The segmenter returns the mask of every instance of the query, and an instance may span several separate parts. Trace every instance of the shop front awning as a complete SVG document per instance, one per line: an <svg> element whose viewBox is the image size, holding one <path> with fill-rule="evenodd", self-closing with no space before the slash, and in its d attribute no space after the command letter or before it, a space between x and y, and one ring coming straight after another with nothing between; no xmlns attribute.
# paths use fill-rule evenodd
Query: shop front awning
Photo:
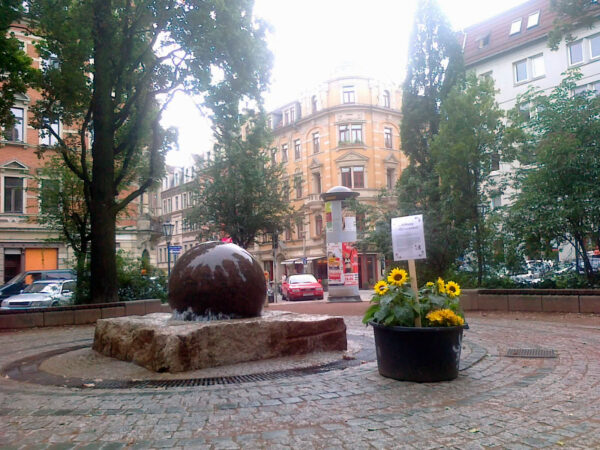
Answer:
<svg viewBox="0 0 600 450"><path fill-rule="evenodd" d="M288 265L294 264L297 262L301 264L302 263L302 259L300 258L293 258L291 259L283 260L281 264Z"/></svg>

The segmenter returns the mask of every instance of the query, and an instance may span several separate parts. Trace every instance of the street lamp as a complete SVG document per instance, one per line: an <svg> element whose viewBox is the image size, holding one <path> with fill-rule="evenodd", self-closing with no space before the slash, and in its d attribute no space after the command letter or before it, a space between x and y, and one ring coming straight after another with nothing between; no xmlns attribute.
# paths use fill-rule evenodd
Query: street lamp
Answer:
<svg viewBox="0 0 600 450"><path fill-rule="evenodd" d="M169 221L168 221L162 224L162 226L163 235L166 239L167 246L168 266L168 278L170 278L170 264L171 260L170 255L170 249L171 239L173 234L174 228L174 224L173 224Z"/></svg>

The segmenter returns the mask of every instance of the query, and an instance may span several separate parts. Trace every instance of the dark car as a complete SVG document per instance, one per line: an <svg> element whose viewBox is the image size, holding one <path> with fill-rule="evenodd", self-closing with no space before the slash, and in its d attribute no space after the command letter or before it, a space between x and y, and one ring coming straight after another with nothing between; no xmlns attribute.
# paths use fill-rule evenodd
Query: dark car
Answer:
<svg viewBox="0 0 600 450"><path fill-rule="evenodd" d="M320 282L311 274L300 274L296 275L292 275L283 283L282 290L282 295L285 300L298 300L319 299L323 299L323 288Z"/></svg>
<svg viewBox="0 0 600 450"><path fill-rule="evenodd" d="M26 287L36 281L55 280L76 279L76 274L74 270L68 269L58 269L56 270L34 270L21 273L10 280L1 287L0 288L0 300L4 299L13 295L17 295Z"/></svg>

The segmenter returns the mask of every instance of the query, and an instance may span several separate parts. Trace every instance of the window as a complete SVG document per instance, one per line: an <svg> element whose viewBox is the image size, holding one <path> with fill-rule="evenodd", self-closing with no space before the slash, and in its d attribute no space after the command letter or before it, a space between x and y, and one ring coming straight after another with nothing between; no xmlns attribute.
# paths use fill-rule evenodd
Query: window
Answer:
<svg viewBox="0 0 600 450"><path fill-rule="evenodd" d="M179 174L180 173L176 172L174 174L174 184L175 186L179 185Z"/></svg>
<svg viewBox="0 0 600 450"><path fill-rule="evenodd" d="M283 184L283 195L286 201L289 201L290 188L289 181L285 180Z"/></svg>
<svg viewBox="0 0 600 450"><path fill-rule="evenodd" d="M47 212L53 209L57 209L59 207L58 202L58 197L53 193L58 193L60 189L60 183L58 180L46 179L42 179L40 188L43 193L51 192L53 194L47 195L40 195L40 208L42 212Z"/></svg>
<svg viewBox="0 0 600 450"><path fill-rule="evenodd" d="M392 129L388 127L385 127L384 130L384 143L385 147L391 149L392 147Z"/></svg>
<svg viewBox="0 0 600 450"><path fill-rule="evenodd" d="M539 23L539 19L540 13L541 12L537 11L528 16L527 27L527 29L537 26Z"/></svg>
<svg viewBox="0 0 600 450"><path fill-rule="evenodd" d="M390 93L388 90L384 90L383 93L383 106L387 108L391 107L390 106Z"/></svg>
<svg viewBox="0 0 600 450"><path fill-rule="evenodd" d="M175 210L179 210L179 196L176 196L175 199Z"/></svg>
<svg viewBox="0 0 600 450"><path fill-rule="evenodd" d="M298 221L296 224L296 230L297 238L299 239L303 239L304 237L303 229L303 225L301 221Z"/></svg>
<svg viewBox="0 0 600 450"><path fill-rule="evenodd" d="M361 143L363 142L362 129L362 125L358 124L353 124L351 127L351 138L354 143Z"/></svg>
<svg viewBox="0 0 600 450"><path fill-rule="evenodd" d="M5 139L9 141L18 142L24 142L24 108L11 108L11 112L14 117L14 123L12 131L7 129L5 132Z"/></svg>
<svg viewBox="0 0 600 450"><path fill-rule="evenodd" d="M500 155L496 152L494 152L491 156L491 171L496 171L500 169Z"/></svg>
<svg viewBox="0 0 600 450"><path fill-rule="evenodd" d="M276 149L272 149L271 154L271 161L273 165L276 164Z"/></svg>
<svg viewBox="0 0 600 450"><path fill-rule="evenodd" d="M164 200L163 201L163 214L168 212L167 209L167 203L166 199Z"/></svg>
<svg viewBox="0 0 600 450"><path fill-rule="evenodd" d="M314 173L313 176L313 182L314 192L318 194L319 193L321 193L321 177L320 173Z"/></svg>
<svg viewBox="0 0 600 450"><path fill-rule="evenodd" d="M501 207L502 203L501 200L501 196L496 196L492 198L492 209L495 209Z"/></svg>
<svg viewBox="0 0 600 450"><path fill-rule="evenodd" d="M490 34L484 35L486 36L481 37L477 40L478 44L478 48L483 48L489 45L490 41Z"/></svg>
<svg viewBox="0 0 600 450"><path fill-rule="evenodd" d="M351 188L364 188L364 168L359 166L357 167L347 167L341 168L341 184L346 187Z"/></svg>
<svg viewBox="0 0 600 450"><path fill-rule="evenodd" d="M569 64L574 65L583 62L583 49L582 40L569 45L568 49L569 57Z"/></svg>
<svg viewBox="0 0 600 450"><path fill-rule="evenodd" d="M57 140L55 136L49 130L45 129L40 131L40 145L53 146L57 144ZM49 125L56 135L59 135L60 130L59 127L59 122L55 121L54 123L50 123L47 121L45 121L45 124Z"/></svg>
<svg viewBox="0 0 600 450"><path fill-rule="evenodd" d="M182 208L185 209L187 208L187 193L183 193L182 196Z"/></svg>
<svg viewBox="0 0 600 450"><path fill-rule="evenodd" d="M595 91L595 95L597 96L600 96L600 82L597 82L592 85L593 91Z"/></svg>
<svg viewBox="0 0 600 450"><path fill-rule="evenodd" d="M513 64L514 68L514 72L515 82L518 83L541 77L545 75L545 68L543 54L540 54L517 62Z"/></svg>
<svg viewBox="0 0 600 450"><path fill-rule="evenodd" d="M291 229L289 226L285 229L284 238L287 241L291 240Z"/></svg>
<svg viewBox="0 0 600 450"><path fill-rule="evenodd" d="M590 47L590 55L591 59L600 57L600 35L597 35L589 39Z"/></svg>
<svg viewBox="0 0 600 450"><path fill-rule="evenodd" d="M311 99L312 111L312 113L316 113L318 109L317 99L316 95L313 95Z"/></svg>
<svg viewBox="0 0 600 450"><path fill-rule="evenodd" d="M287 144L283 144L281 149L282 155L282 162L287 162L288 160L288 146Z"/></svg>
<svg viewBox="0 0 600 450"><path fill-rule="evenodd" d="M179 221L175 221L174 232L174 234L178 234L179 226Z"/></svg>
<svg viewBox="0 0 600 450"><path fill-rule="evenodd" d="M344 103L354 103L355 101L355 95L354 86L343 86L342 93L343 104Z"/></svg>
<svg viewBox="0 0 600 450"><path fill-rule="evenodd" d="M319 153L320 149L320 139L319 132L316 132L312 134L313 144L313 152L314 154Z"/></svg>
<svg viewBox="0 0 600 450"><path fill-rule="evenodd" d="M519 105L519 110L520 114L524 117L522 118L527 121L530 120L531 114L530 109L530 105L528 104L523 104Z"/></svg>
<svg viewBox="0 0 600 450"><path fill-rule="evenodd" d="M17 177L4 177L4 213L23 213L23 178Z"/></svg>
<svg viewBox="0 0 600 450"><path fill-rule="evenodd" d="M513 35L518 33L521 31L521 27L522 19L520 18L511 23L510 31L509 35Z"/></svg>
<svg viewBox="0 0 600 450"><path fill-rule="evenodd" d="M301 141L298 139L294 141L294 143L295 159L297 160L301 159Z"/></svg>
<svg viewBox="0 0 600 450"><path fill-rule="evenodd" d="M284 125L287 125L294 122L295 120L295 109L296 108L292 107L287 109L284 112Z"/></svg>
<svg viewBox="0 0 600 450"><path fill-rule="evenodd" d="M166 211L170 213L172 210L172 200L170 197L167 201L168 211Z"/></svg>
<svg viewBox="0 0 600 450"><path fill-rule="evenodd" d="M393 189L395 186L395 171L394 169L388 168L386 172L387 189Z"/></svg>
<svg viewBox="0 0 600 450"><path fill-rule="evenodd" d="M349 142L350 140L350 129L349 125L339 125L339 142L342 143Z"/></svg>
<svg viewBox="0 0 600 450"><path fill-rule="evenodd" d="M321 215L317 215L315 218L315 236L319 236L322 234L323 226L323 220Z"/></svg>
<svg viewBox="0 0 600 450"><path fill-rule="evenodd" d="M296 192L296 198L300 199L301 197L302 199L302 178L299 176L295 176L294 181L294 185Z"/></svg>
<svg viewBox="0 0 600 450"><path fill-rule="evenodd" d="M518 62L514 63L515 77L516 83L524 81L528 79L527 72L527 60L523 60Z"/></svg>

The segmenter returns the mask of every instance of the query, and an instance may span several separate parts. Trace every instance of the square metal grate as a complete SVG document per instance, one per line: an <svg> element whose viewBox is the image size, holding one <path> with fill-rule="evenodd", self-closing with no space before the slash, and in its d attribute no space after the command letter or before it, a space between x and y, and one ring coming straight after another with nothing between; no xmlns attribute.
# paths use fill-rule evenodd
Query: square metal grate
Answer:
<svg viewBox="0 0 600 450"><path fill-rule="evenodd" d="M506 353L506 357L532 358L555 358L558 356L557 351L552 349L534 348L509 348Z"/></svg>

